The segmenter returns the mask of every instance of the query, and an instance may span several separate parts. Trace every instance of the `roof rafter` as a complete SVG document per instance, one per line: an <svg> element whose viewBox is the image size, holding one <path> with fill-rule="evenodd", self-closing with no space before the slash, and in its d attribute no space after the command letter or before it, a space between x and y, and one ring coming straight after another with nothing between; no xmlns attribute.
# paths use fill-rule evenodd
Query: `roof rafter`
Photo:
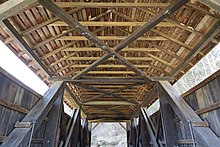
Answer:
<svg viewBox="0 0 220 147"><path fill-rule="evenodd" d="M142 26L146 23L144 22L138 22L140 21L134 22L115 22L101 21L97 22L87 21L79 21L80 24L84 26ZM69 25L62 21L57 21L53 23L47 26L69 26ZM160 27L171 27L175 26L174 24L167 22L162 22L157 25L155 26Z"/></svg>
<svg viewBox="0 0 220 147"><path fill-rule="evenodd" d="M7 1L0 5L0 21L1 21L19 12L24 9L24 8L32 5L38 1L39 0L10 0L8 1Z"/></svg>
<svg viewBox="0 0 220 147"><path fill-rule="evenodd" d="M51 77L52 75L50 71L48 69L42 62L34 52L33 50L26 42L14 27L9 21L10 20L6 19L1 22L2 29L3 27L4 29L17 44L30 56L33 60L34 61L36 62L40 69L42 69L48 77Z"/></svg>
<svg viewBox="0 0 220 147"><path fill-rule="evenodd" d="M172 76L175 76L179 71L180 70L188 64L193 58L198 53L208 44L219 31L220 29L220 20L217 20L210 30L206 33L206 34L197 44L185 58L185 60L180 63L171 73Z"/></svg>
<svg viewBox="0 0 220 147"><path fill-rule="evenodd" d="M163 19L170 15L170 14L174 12L187 2L187 0L182 0L184 1L177 1L166 8L162 10L156 15L149 20L145 25L135 32L130 35L129 37L122 41L115 47L114 48L115 51L119 51L123 49L123 48L127 46L134 41L139 37L145 33L147 31L148 31L162 21L163 21ZM91 70L98 66L98 65L102 63L110 57L107 53L106 55L102 56L99 60L97 60L91 64L92 65L88 67L83 70L78 74L74 77L75 79L79 78L87 73ZM170 13L167 13L168 12Z"/></svg>
<svg viewBox="0 0 220 147"><path fill-rule="evenodd" d="M134 66L128 61L126 60L120 55L115 51L110 49L105 43L98 39L95 35L85 28L79 23L75 20L69 15L55 4L53 3L54 2L41 0L38 2L48 9L54 13L60 18L64 21L81 34L85 37L87 38L102 49L108 53L108 55L116 57L117 60L126 66L130 69L132 70L138 75L144 78L145 80L150 81L147 75L139 69Z"/></svg>
<svg viewBox="0 0 220 147"><path fill-rule="evenodd" d="M42 60L43 58L43 60L51 56L56 53L61 51L69 47L70 47L75 44L79 42L80 41L72 41L74 42L70 42L52 51L48 53L41 57ZM105 28L102 27L100 28L95 30L93 33L97 33Z"/></svg>
<svg viewBox="0 0 220 147"><path fill-rule="evenodd" d="M56 2L56 6L57 5L62 8L67 7L76 7L93 8L109 8L114 7L112 8L121 7L133 7L131 8L136 7L164 7L169 6L170 3L118 3L114 2L114 3L107 2L101 3L103 2Z"/></svg>

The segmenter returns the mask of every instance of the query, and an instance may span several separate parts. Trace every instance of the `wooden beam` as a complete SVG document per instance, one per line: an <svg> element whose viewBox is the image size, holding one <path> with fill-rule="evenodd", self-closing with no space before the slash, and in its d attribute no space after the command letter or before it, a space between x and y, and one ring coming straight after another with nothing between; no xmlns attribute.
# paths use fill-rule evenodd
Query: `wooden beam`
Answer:
<svg viewBox="0 0 220 147"><path fill-rule="evenodd" d="M104 94L113 96L114 97L125 101L135 103L133 104L138 104L136 101L130 100L119 95L114 93L110 92L100 89L98 89L94 87L89 85L85 85L78 83L73 83L79 86L84 88L93 90L94 91L99 92Z"/></svg>
<svg viewBox="0 0 220 147"><path fill-rule="evenodd" d="M86 21L79 21L80 24L84 26L137 26L135 27L139 26L143 26L146 22L136 22L138 21L134 22L109 22L105 21L107 22L103 21L96 22ZM162 22L156 25L158 27L171 27L175 26L174 24L167 22ZM48 25L49 26L69 26L69 25L62 21L57 21L53 23Z"/></svg>
<svg viewBox="0 0 220 147"><path fill-rule="evenodd" d="M78 106L80 109L81 103L79 101L74 95L69 86L66 86L65 88L66 90L70 95ZM82 110L83 115L87 116L86 112L82 106L81 108L81 112Z"/></svg>
<svg viewBox="0 0 220 147"><path fill-rule="evenodd" d="M181 23L173 19L168 17L169 18L165 18L164 20L176 26L177 27L178 27L185 30L189 32L191 32L197 35L202 36L204 35L200 32L196 30L191 27ZM126 19L127 20L135 22L138 21L126 15L115 10L112 11L112 12L117 15L121 17ZM152 11L142 8L137 8L140 10L147 13L148 14L152 15L153 16L157 14ZM128 2L124 0L122 0L125 2Z"/></svg>
<svg viewBox="0 0 220 147"><path fill-rule="evenodd" d="M111 13L113 11L111 10L107 10L107 11L95 16L91 18L88 19L91 21L98 20L103 17Z"/></svg>
<svg viewBox="0 0 220 147"><path fill-rule="evenodd" d="M175 146L177 143L177 131L174 120L174 113L171 106L162 98L164 96L161 96L160 101L160 112L162 123L163 132L164 136L165 146L168 147Z"/></svg>
<svg viewBox="0 0 220 147"><path fill-rule="evenodd" d="M89 77L82 78L78 80L76 80L70 77L53 77L48 79L51 81L62 81L74 83L80 82L81 83L92 83L96 82L101 83L138 83L140 84L147 83L146 81L141 78L97 78L91 77L87 78ZM167 80L169 81L174 79L170 77L152 77L151 80L154 81L160 81Z"/></svg>
<svg viewBox="0 0 220 147"><path fill-rule="evenodd" d="M78 80L75 80L70 77L53 77L48 79L51 81L62 81L76 83L76 82L85 83L90 83L94 82L103 83L134 83L132 82L139 83L146 83L146 81L141 78L98 78L92 77L86 78L82 78Z"/></svg>
<svg viewBox="0 0 220 147"><path fill-rule="evenodd" d="M143 99L142 103L139 105L142 107L146 107L150 105L148 104L151 104L154 100L155 102L155 100L158 95L157 89L156 86L154 86Z"/></svg>
<svg viewBox="0 0 220 147"><path fill-rule="evenodd" d="M33 50L26 42L23 38L17 31L14 27L9 21L9 20L6 19L1 22L1 26L10 36L16 43L16 45L17 45L25 51L39 67L40 68L46 73L48 77L51 77L52 75L51 73L44 64L38 57Z"/></svg>
<svg viewBox="0 0 220 147"><path fill-rule="evenodd" d="M89 102L84 102L80 104L85 105L89 105L87 106L92 105L130 105L128 106L133 105L135 104L125 101L91 101Z"/></svg>
<svg viewBox="0 0 220 147"><path fill-rule="evenodd" d="M138 38L161 22L162 21L171 14L177 10L188 1L186 0L182 0L180 1L176 1L167 7L162 10L156 15L151 18L148 22L139 29L131 34L131 35L124 40L119 43L115 48L114 46L114 50L118 52L119 51L126 47ZM103 56L98 60L97 60L91 64L92 65L88 67L83 70L74 77L76 79L77 79L89 72L91 70L95 68L109 58L111 57L107 54L106 54ZM168 12L170 13L167 13Z"/></svg>
<svg viewBox="0 0 220 147"><path fill-rule="evenodd" d="M212 9L213 9L218 12L220 12L220 1L218 0L200 0L198 1L206 5Z"/></svg>
<svg viewBox="0 0 220 147"><path fill-rule="evenodd" d="M94 106L92 105L88 106L96 110L98 109L99 110L103 110L109 112L115 113L121 115L126 115L124 116L128 115L130 115L123 112L119 111L118 110L113 107L115 106L110 106L110 108L105 108L98 105Z"/></svg>
<svg viewBox="0 0 220 147"><path fill-rule="evenodd" d="M77 122L79 121L77 121L79 117L80 113L80 112L77 108L74 112L74 114L72 118L70 119L72 119L72 123L66 139L65 142L64 147L68 147L70 143L72 136L74 136L75 137L74 141L74 145L72 146L75 146L76 140L80 138L77 138L77 136L76 138L77 132L73 131L76 130L77 126ZM76 135L73 135L74 134Z"/></svg>
<svg viewBox="0 0 220 147"><path fill-rule="evenodd" d="M164 34L164 33L159 31L155 29L151 29L151 31L169 40L185 48L189 50L191 50L193 47L182 42L176 39L169 36L170 35Z"/></svg>
<svg viewBox="0 0 220 147"><path fill-rule="evenodd" d="M21 32L22 35L26 35L43 27L55 22L59 20L59 18L55 16L56 17L50 18L50 19L46 21L36 25L30 28L26 29ZM82 8L83 10L82 6L81 8L76 8L69 11L66 13L71 14L81 10Z"/></svg>
<svg viewBox="0 0 220 147"><path fill-rule="evenodd" d="M119 65L111 64L104 64L106 65L101 64L103 65L98 65L97 68L126 68L126 66L122 65L117 64ZM89 66L88 64L74 64L70 67L77 68L85 68ZM146 69L150 67L149 65L133 65L136 66L138 68L146 68Z"/></svg>
<svg viewBox="0 0 220 147"><path fill-rule="evenodd" d="M84 41L89 40L89 38L85 38L84 36L61 36L63 37L56 36L57 39L55 40L60 40L75 41L79 40ZM166 41L167 39L163 37L159 36L151 36L147 37L140 37L136 40L145 41ZM99 38L101 40L123 40L127 38L127 36L97 36L97 38ZM45 40L43 44L45 44L46 41ZM38 45L36 46L40 46L42 45Z"/></svg>
<svg viewBox="0 0 220 147"><path fill-rule="evenodd" d="M182 62L172 71L170 75L174 77L178 74L178 72L190 62L196 55L198 53L201 51L218 32L220 28L220 20L217 20L216 22L211 28L204 36L197 44L190 52L185 58L183 62Z"/></svg>
<svg viewBox="0 0 220 147"><path fill-rule="evenodd" d="M30 111L29 110L25 108L13 103L2 98L0 98L0 105L8 108L12 110L14 110L21 113L26 114Z"/></svg>
<svg viewBox="0 0 220 147"><path fill-rule="evenodd" d="M157 142L156 137L155 139L155 134L153 133L155 133L149 121L149 117L148 117L146 112L142 107L141 110L141 114L146 124L148 133L149 133L150 138L152 143L154 147L159 147L160 146Z"/></svg>
<svg viewBox="0 0 220 147"><path fill-rule="evenodd" d="M185 126L188 126L190 121L192 123L192 126L196 141L197 142L199 146L218 146L220 145L220 141L217 136L213 133L211 129L207 126L202 125L198 126L193 125L194 124L203 124L205 123L195 112L187 103L178 93L169 82L159 82L158 84L158 88L161 98L165 99L170 105L179 118L181 119Z"/></svg>
<svg viewBox="0 0 220 147"><path fill-rule="evenodd" d="M25 8L32 5L38 1L36 0L10 0L8 1L7 1L0 5L0 21L1 21L17 13L18 13Z"/></svg>
<svg viewBox="0 0 220 147"><path fill-rule="evenodd" d="M55 101L56 101L57 97L60 93L60 91L62 91L63 86L63 82L56 82L50 87L48 91L44 94L43 99L39 100L36 104L22 120L21 122L30 122L35 123L35 127L34 130L36 131L37 129L43 121L44 119L47 115ZM26 146L28 142L32 128L15 128L4 141L1 145L1 147L18 146Z"/></svg>
<svg viewBox="0 0 220 147"><path fill-rule="evenodd" d="M113 7L111 8L124 7L122 8L129 7L133 7L131 8L136 7L166 7L171 3L119 3L113 2L115 3L105 2L56 2L56 6L57 5L62 8L69 7L76 7L93 8L109 8Z"/></svg>
<svg viewBox="0 0 220 147"><path fill-rule="evenodd" d="M125 57L126 60L135 61L151 61L154 60L150 57ZM75 60L73 61L84 60L82 61L86 60L89 60L90 61L99 59L99 57L78 57L70 56L72 57L68 58L68 60ZM107 59L113 61L111 60L116 60L118 59L112 58Z"/></svg>
<svg viewBox="0 0 220 147"><path fill-rule="evenodd" d="M138 75L144 78L145 80L150 81L147 75L139 69L134 66L128 61L125 59L119 54L115 51L113 50L103 42L95 36L95 35L85 28L64 11L51 1L40 0L39 3L41 4L52 12L68 24L74 29L82 35L91 41L96 45L102 49L103 49L103 51L107 52L108 55L113 56L121 63L125 65L130 69L132 70Z"/></svg>
<svg viewBox="0 0 220 147"><path fill-rule="evenodd" d="M48 114L48 120L46 125L44 139L43 143L43 147L50 147L57 146L58 144L58 135L60 122L62 113L64 113L63 110L63 93L64 95L63 91L58 97L53 106L51 110Z"/></svg>
<svg viewBox="0 0 220 147"><path fill-rule="evenodd" d="M35 49L36 49L50 42L55 40L59 40L59 38L63 38L61 37L73 31L73 29L69 29L67 30L66 30L62 32L61 33L56 35L44 40L41 42L39 42L32 47Z"/></svg>
<svg viewBox="0 0 220 147"><path fill-rule="evenodd" d="M125 90L133 88L135 86L139 85L141 84L137 82L137 83L130 85L125 86L125 87L110 91L112 93L114 93L119 94L116 92L121 92ZM95 96L89 99L84 100L84 102L87 102L95 100L98 98L104 97L108 95L104 94L101 94L96 96Z"/></svg>
<svg viewBox="0 0 220 147"><path fill-rule="evenodd" d="M63 50L64 51L75 51L79 52L84 51L103 51L99 48L93 47L69 47ZM124 48L122 52L127 51L132 51L136 52L136 51L138 52L142 51L143 52L159 52L160 50L161 49L153 48L137 48L139 47L134 48L128 47L130 48Z"/></svg>
<svg viewBox="0 0 220 147"><path fill-rule="evenodd" d="M79 42L80 41L72 41L74 42L70 42L52 51L51 51L48 53L42 56L41 59L44 59L42 60L46 59L51 56L57 53L58 52L59 52L65 49L66 48L71 46ZM105 28L102 27L100 28L95 30L93 33L97 33ZM88 47L90 46L89 44Z"/></svg>

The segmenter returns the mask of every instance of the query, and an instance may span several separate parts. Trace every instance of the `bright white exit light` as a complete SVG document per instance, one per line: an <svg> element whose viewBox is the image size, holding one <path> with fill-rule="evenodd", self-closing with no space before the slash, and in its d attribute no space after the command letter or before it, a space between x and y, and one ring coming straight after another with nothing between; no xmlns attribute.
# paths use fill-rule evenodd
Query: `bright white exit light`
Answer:
<svg viewBox="0 0 220 147"><path fill-rule="evenodd" d="M26 85L31 88L38 93L42 95L45 93L48 88L48 86L34 73L9 49L8 48L1 40L0 43L0 66L12 75L21 81Z"/></svg>

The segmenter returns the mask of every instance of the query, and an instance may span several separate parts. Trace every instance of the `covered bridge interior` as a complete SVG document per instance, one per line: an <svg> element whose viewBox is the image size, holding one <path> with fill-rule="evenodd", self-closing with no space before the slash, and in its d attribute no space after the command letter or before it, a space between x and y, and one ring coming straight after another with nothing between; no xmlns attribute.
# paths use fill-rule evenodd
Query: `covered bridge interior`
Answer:
<svg viewBox="0 0 220 147"><path fill-rule="evenodd" d="M0 38L15 55L19 58L51 88L42 96L33 91L2 69L0 77L0 136L1 147L30 146L62 146L83 147L90 146L91 132L91 122L126 122L128 146L134 147L163 146L169 147L180 146L219 147L220 143L220 76L220 70L197 86L181 96L172 86L179 79L213 48L220 42L220 2L216 0L91 0L70 1L66 0L2 0L0 7ZM146 113L145 109L158 99L160 100L160 110L150 117ZM63 111L63 101L75 111L72 116L66 115Z"/></svg>

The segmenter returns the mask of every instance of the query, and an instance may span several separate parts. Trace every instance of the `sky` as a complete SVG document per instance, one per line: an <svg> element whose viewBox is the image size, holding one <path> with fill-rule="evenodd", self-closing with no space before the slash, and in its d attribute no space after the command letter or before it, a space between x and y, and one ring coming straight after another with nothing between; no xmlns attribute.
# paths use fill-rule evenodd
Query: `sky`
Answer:
<svg viewBox="0 0 220 147"><path fill-rule="evenodd" d="M48 87L42 80L25 65L10 49L9 50L1 40L0 43L0 66L15 77L31 88L38 93L42 95L47 91Z"/></svg>
<svg viewBox="0 0 220 147"><path fill-rule="evenodd" d="M22 82L29 87L38 93L42 95L47 91L49 87L32 71L7 47L1 40L0 42L0 66L5 70ZM64 110L67 114L71 115L72 111L64 102Z"/></svg>

